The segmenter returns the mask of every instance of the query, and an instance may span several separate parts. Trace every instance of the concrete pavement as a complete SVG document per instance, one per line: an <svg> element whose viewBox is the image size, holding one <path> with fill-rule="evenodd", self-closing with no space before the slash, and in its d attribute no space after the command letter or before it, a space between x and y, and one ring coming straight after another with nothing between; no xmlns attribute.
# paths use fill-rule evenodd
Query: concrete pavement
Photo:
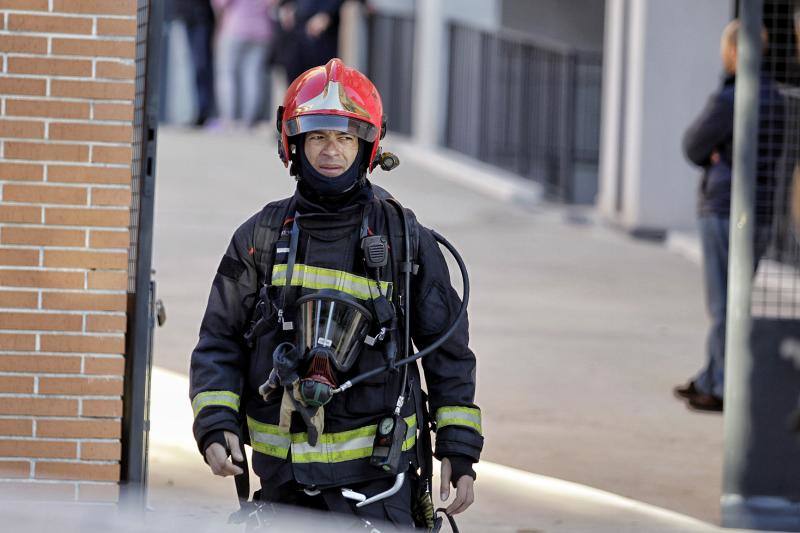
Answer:
<svg viewBox="0 0 800 533"><path fill-rule="evenodd" d="M717 522L721 481L722 421L719 416L690 413L670 395L671 386L688 378L701 364L706 323L698 266L661 246L634 241L594 221L593 212L524 201L522 206L444 179L422 162L425 152L405 158L402 150L416 150L390 138L386 145L400 155L402 166L390 173L376 172L374 182L391 190L400 201L414 209L422 223L434 227L453 241L467 260L474 288L470 308L472 346L478 356L478 401L484 410L487 461L582 485L588 492L552 491L501 470L479 470L478 501L462 521L465 531L712 531L717 529L679 514L708 523ZM185 375L214 271L234 229L269 200L289 194L294 185L277 159L273 133L223 135L163 129L159 133L154 267L157 271L159 295L167 306L168 323L156 332L155 365ZM173 491L162 477L154 485L156 495L163 480L166 502L177 497L179 487L198 489L218 481L232 495L232 487L207 476L196 450L185 456L159 444L153 448L154 471L170 472ZM164 396L153 395L154 414L166 404L188 405L187 392L170 386ZM587 498L589 487L603 490L632 505L617 507L608 500ZM472 182L480 184L481 172L471 173ZM447 164L454 154L436 164Z"/></svg>

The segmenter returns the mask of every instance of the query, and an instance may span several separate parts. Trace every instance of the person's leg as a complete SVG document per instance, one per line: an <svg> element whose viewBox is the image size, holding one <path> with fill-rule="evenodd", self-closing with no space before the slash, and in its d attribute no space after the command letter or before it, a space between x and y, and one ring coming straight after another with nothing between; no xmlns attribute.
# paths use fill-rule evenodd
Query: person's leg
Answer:
<svg viewBox="0 0 800 533"><path fill-rule="evenodd" d="M263 101L265 90L265 71L267 67L268 43L248 42L244 47L241 66L242 96L242 114L245 125L249 127L255 125L263 108Z"/></svg>
<svg viewBox="0 0 800 533"><path fill-rule="evenodd" d="M187 26L187 30L194 68L194 78L197 102L197 111L196 124L201 125L213 114L214 101L214 94L213 87L214 81L212 51L212 37L213 29L210 24L199 23Z"/></svg>
<svg viewBox="0 0 800 533"><path fill-rule="evenodd" d="M218 106L223 123L229 125L235 122L238 102L237 79L237 69L239 45L236 40L226 36L222 36L217 40L216 57L216 85L218 100Z"/></svg>
<svg viewBox="0 0 800 533"><path fill-rule="evenodd" d="M728 219L714 216L704 216L699 219L699 226L703 256L703 268L706 302L707 309L711 322L706 344L707 358L706 365L694 379L695 386L698 392L722 398L724 391L724 362L726 325L729 224Z"/></svg>

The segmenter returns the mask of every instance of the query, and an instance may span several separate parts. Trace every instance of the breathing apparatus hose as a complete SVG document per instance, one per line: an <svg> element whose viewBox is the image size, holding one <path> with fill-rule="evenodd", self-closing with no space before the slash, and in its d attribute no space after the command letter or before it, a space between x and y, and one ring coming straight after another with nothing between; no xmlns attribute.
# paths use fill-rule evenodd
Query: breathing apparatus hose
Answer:
<svg viewBox="0 0 800 533"><path fill-rule="evenodd" d="M454 320L445 332L429 345L415 354L396 361L393 365L389 363L358 375L344 383L332 392L334 394L342 392L363 381L393 368L407 365L431 353L437 349L452 336L461 321L465 316L469 300L470 288L468 273L464 261L454 246L441 235L432 229L431 231L436 241L445 247L457 263L462 277L463 285L463 294L461 306ZM407 314L405 327L406 331L406 342L410 344L409 327L410 320ZM407 309L410 309L408 290L410 283L407 279L406 300ZM410 347L408 345L405 354L407 355Z"/></svg>

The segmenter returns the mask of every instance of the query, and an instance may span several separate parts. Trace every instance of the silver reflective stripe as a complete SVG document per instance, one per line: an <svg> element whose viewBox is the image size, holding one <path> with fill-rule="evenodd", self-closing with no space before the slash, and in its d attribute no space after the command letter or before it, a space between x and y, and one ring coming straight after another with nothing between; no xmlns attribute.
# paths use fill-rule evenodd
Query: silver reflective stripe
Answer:
<svg viewBox="0 0 800 533"><path fill-rule="evenodd" d="M224 406L238 412L240 403L239 395L229 391L207 391L197 394L192 401L192 405L195 418L203 408L211 406Z"/></svg>
<svg viewBox="0 0 800 533"><path fill-rule="evenodd" d="M452 407L443 407L437 410L436 415L436 422L438 429L450 425L459 425L469 427L482 434L482 427L480 410L474 408L456 406Z"/></svg>
<svg viewBox="0 0 800 533"><path fill-rule="evenodd" d="M391 282L381 281L380 285L381 289L379 293L374 280L337 270L310 266L302 264L295 264L290 285L318 290L327 289L337 290L363 300L379 298L381 292L390 299L392 286ZM284 286L286 282L287 265L280 264L273 267L272 276L272 284L278 286Z"/></svg>
<svg viewBox="0 0 800 533"><path fill-rule="evenodd" d="M290 433L282 430L276 425L261 423L248 416L247 421L250 437L251 445L253 449L261 453L286 460L291 443Z"/></svg>

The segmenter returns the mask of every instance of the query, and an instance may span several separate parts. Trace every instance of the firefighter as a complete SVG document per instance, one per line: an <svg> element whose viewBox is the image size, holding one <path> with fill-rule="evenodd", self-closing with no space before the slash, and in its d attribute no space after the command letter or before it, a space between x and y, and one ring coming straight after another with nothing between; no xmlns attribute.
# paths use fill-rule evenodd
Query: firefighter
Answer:
<svg viewBox="0 0 800 533"><path fill-rule="evenodd" d="M197 345L191 356L191 400L195 418L193 430L200 451L215 475L244 477L242 443L252 446L252 466L262 483L255 499L347 513L404 526L431 527L430 469L431 454L441 461L441 499L449 500L451 484L456 495L445 511L451 516L465 510L473 501L474 468L483 446L480 409L475 405L475 356L468 346L467 316L457 321L462 303L451 285L448 270L434 232L416 222L414 215L366 178L375 167L393 168L400 162L379 147L386 128L380 96L368 77L334 59L301 75L288 88L283 105L278 110L279 156L298 182L294 196L268 204L236 230L214 278ZM427 391L423 391L417 363L395 368L393 363L413 354L410 340L420 350L435 347L421 360ZM367 498L379 495L381 501L359 507L353 492ZM435 448L431 443L430 430L435 431Z"/></svg>

